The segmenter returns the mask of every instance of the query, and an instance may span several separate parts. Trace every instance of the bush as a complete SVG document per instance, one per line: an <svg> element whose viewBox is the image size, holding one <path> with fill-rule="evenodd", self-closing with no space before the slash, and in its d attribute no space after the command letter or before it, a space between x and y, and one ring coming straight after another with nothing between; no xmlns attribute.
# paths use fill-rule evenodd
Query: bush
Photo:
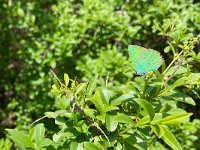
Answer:
<svg viewBox="0 0 200 150"><path fill-rule="evenodd" d="M53 98L48 92L51 87L50 68L54 70L59 76L66 72L73 78L77 76L79 81L88 81L94 76L98 75L98 85L104 86L107 78L108 80L108 86L118 86L123 84L127 84L134 78L127 55L127 45L134 44L155 49L161 52L167 65L170 63L183 48L184 44L188 46L189 39L196 37L199 33L200 25L199 10L200 12L199 2L185 0L147 1L126 1L112 0L106 1L94 0L76 1L74 0L66 1L44 0L39 2L33 1L26 2L18 0L14 1L7 1L3 0L0 9L0 15L3 19L0 23L1 32L0 43L0 71L3 72L0 76L2 80L0 81L1 117L1 129L0 136L4 136L3 132L4 128L27 128L27 125L44 114L44 112L56 110L61 104L56 102L56 109L54 103ZM196 103L196 107L179 103L178 105L186 110L194 113L193 118L198 118L199 114L199 85L196 78L192 75L191 78L195 78L186 88L181 86L178 90L183 93L192 97ZM193 51L186 56L179 58L184 60L180 68L184 69L189 62L188 69L195 73L199 72L199 44L197 43L194 47ZM169 81L171 84L179 78L179 73ZM190 49L185 48L185 51L190 51Z"/></svg>
<svg viewBox="0 0 200 150"><path fill-rule="evenodd" d="M16 129L7 129L11 139L15 142L20 149L32 148L33 149L49 148L54 149L62 149L66 148L73 149L97 149L106 149L110 148L121 149L145 149L149 148L154 149L159 145L161 146L156 139L161 138L165 143L173 149L183 149L174 135L168 128L172 125L177 125L186 122L193 113L187 113L184 109L178 108L178 102L189 103L187 104L196 105L193 99L176 89L181 86L185 86L191 89L195 85L200 86L199 73L192 73L189 64L187 64L187 68L181 65L185 64L184 60L188 59L189 60L193 57L192 53L194 53L193 48L197 41L197 38L193 38L183 44L181 52L175 55L173 60L165 69L165 64L163 64L161 75L157 70L154 75L152 72L148 73L145 77L135 77L133 81L130 81L126 84L114 86L108 86L108 78L105 82L105 85L97 86L98 78L96 77L92 80L86 83L78 83L76 78L73 80L69 79L68 74L64 74L64 82L62 83L55 73L52 71L54 83L51 90L52 94L57 97L57 105L62 109L54 112L46 112L44 117L53 118L58 128L53 130L52 137L50 138L45 138L45 129L44 124L39 124L30 130L28 134L25 133ZM180 142L186 142L187 146L191 146L182 137ZM174 81L170 79L175 77L179 77L179 79ZM193 132L198 132L195 128ZM196 141L197 137L192 139ZM177 62L178 64L173 66Z"/></svg>
<svg viewBox="0 0 200 150"><path fill-rule="evenodd" d="M183 149L173 134L169 130L170 125L175 125L186 122L193 113L188 113L184 110L177 107L177 102L182 102L194 105L196 105L192 98L176 90L177 87L185 85L185 84L190 85L192 81L196 80L195 84L199 84L197 80L199 80L199 73L190 73L190 70L183 68L174 70L174 66L169 68L163 69L163 73L161 74L157 71L155 75L151 73L146 78L138 77L126 84L115 86L97 86L97 78L95 78L89 82L85 83L78 83L76 77L75 80L71 80L67 74L64 74L64 80L63 84L53 72L54 83L51 91L57 98L59 105L62 109L54 112L46 112L44 117L53 118L58 129L54 129L51 138L45 138L45 131L44 124L38 124L30 130L28 134L16 129L9 129L7 130L10 135L10 138L17 144L18 148L23 149L29 148L34 149L39 149L43 148L48 149L62 149L66 148L71 149L95 149L106 149L110 148L119 149L146 149L149 147L153 148L156 143L154 138L160 138L169 146L174 149ZM180 79L170 84L167 83L172 76L170 75L176 75L181 76ZM173 69L173 73L168 76L169 71Z"/></svg>

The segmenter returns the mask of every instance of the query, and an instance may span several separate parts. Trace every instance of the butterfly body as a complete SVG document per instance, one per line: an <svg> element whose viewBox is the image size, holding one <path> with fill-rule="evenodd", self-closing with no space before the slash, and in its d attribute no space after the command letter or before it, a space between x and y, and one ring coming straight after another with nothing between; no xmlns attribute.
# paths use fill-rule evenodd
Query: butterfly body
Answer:
<svg viewBox="0 0 200 150"><path fill-rule="evenodd" d="M135 45L129 45L128 49L129 55L131 59L133 65L134 71L135 69L136 74L143 75L151 71L154 71L158 69L162 63L163 61L162 57L159 52L156 51L152 49L146 49L146 48Z"/></svg>

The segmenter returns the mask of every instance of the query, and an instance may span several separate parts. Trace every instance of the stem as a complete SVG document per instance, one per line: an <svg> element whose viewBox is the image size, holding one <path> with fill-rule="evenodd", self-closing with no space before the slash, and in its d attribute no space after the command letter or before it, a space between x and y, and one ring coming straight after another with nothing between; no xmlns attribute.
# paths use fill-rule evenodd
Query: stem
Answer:
<svg viewBox="0 0 200 150"><path fill-rule="evenodd" d="M44 116L40 118L31 123L30 126L31 126L36 123L45 118L47 118L47 116Z"/></svg>
<svg viewBox="0 0 200 150"><path fill-rule="evenodd" d="M141 106L139 106L138 109L136 116L136 123L138 121L140 110L141 112Z"/></svg>
<svg viewBox="0 0 200 150"><path fill-rule="evenodd" d="M165 82L167 83L168 81L172 79L176 72L179 68L182 62L183 61L179 61L178 64L177 68L176 68L172 74L171 74L169 78L167 78Z"/></svg>
<svg viewBox="0 0 200 150"><path fill-rule="evenodd" d="M89 81L88 81L85 88L85 92L83 101L84 101L82 108L83 110L85 106L85 101L87 93L87 90L89 85Z"/></svg>
<svg viewBox="0 0 200 150"><path fill-rule="evenodd" d="M165 75L169 69L173 64L179 57L183 52L182 50L173 60L165 70L163 73L163 75Z"/></svg>
<svg viewBox="0 0 200 150"><path fill-rule="evenodd" d="M51 68L50 71L55 78L56 78L60 85L61 87L62 84L58 77L57 76Z"/></svg>
<svg viewBox="0 0 200 150"><path fill-rule="evenodd" d="M141 96L141 98L143 98L145 94L145 92L147 88L147 81L146 77L144 78L145 82L143 92ZM140 111L141 111L141 106L139 104L139 107L137 111L136 118L136 120L138 120Z"/></svg>
<svg viewBox="0 0 200 150"><path fill-rule="evenodd" d="M145 92L147 88L147 80L145 76L145 79L144 82L145 80L143 92L142 94L142 98L145 94Z"/></svg>
<svg viewBox="0 0 200 150"><path fill-rule="evenodd" d="M93 122L92 126L96 127L105 137L107 140L109 144L110 147L111 145L111 144L107 136L101 128L97 125L96 126Z"/></svg>
<svg viewBox="0 0 200 150"><path fill-rule="evenodd" d="M74 87L73 96L71 96L69 102L70 100L71 105L74 105L75 106L75 110L77 110L81 115L85 117L86 120L91 127L93 127L93 128L98 134L99 132L104 135L108 142L111 147L111 144L108 138L104 132L99 126L94 124L90 117L85 114L84 109L85 108L81 108L76 101L75 97L76 83L77 77L75 77L74 82ZM86 86L86 93L87 91L87 87L89 83L88 81L88 84ZM67 92L66 95L68 94ZM86 98L85 96L84 99Z"/></svg>

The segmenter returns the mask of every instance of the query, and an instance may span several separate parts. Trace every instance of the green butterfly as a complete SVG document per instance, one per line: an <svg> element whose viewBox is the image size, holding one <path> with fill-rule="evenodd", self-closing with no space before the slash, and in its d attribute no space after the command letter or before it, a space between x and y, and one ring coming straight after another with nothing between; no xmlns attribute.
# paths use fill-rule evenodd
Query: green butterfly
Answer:
<svg viewBox="0 0 200 150"><path fill-rule="evenodd" d="M135 45L129 45L128 48L129 55L132 61L133 67L136 73L136 74L141 75L146 75L148 72L157 70L161 65L163 61L163 59L159 52L156 51L152 49L146 49L146 48Z"/></svg>

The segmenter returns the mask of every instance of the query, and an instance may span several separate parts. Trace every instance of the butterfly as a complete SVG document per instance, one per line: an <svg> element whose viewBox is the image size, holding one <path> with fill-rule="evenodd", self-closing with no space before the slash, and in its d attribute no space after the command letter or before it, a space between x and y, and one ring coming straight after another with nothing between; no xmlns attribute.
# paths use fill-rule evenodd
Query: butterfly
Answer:
<svg viewBox="0 0 200 150"><path fill-rule="evenodd" d="M135 45L129 45L128 48L129 55L131 59L133 66L134 71L135 69L136 74L145 76L148 72L157 70L161 65L163 61L163 59L159 52L156 51L152 49L146 49L146 48Z"/></svg>

